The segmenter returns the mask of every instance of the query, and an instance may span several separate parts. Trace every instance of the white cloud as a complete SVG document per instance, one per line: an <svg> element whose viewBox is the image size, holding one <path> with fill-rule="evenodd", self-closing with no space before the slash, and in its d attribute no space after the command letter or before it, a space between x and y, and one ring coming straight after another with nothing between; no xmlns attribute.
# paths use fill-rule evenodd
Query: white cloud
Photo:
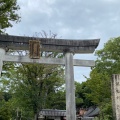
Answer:
<svg viewBox="0 0 120 120"><path fill-rule="evenodd" d="M102 34L101 32L95 29L95 31L87 38L91 39L96 38L98 39L101 38Z"/></svg>
<svg viewBox="0 0 120 120"><path fill-rule="evenodd" d="M26 15L30 15L36 17L37 17L41 14L46 14L50 16L51 16L52 12L52 8L50 7L50 3L53 3L48 0L47 1L43 0L35 0L37 1L27 0L29 1L25 2L27 4L23 4L23 5L21 8L22 15L23 14L27 13L26 14ZM23 1L21 2L23 3Z"/></svg>
<svg viewBox="0 0 120 120"><path fill-rule="evenodd" d="M119 2L119 0L101 0L104 2L108 2L112 3Z"/></svg>
<svg viewBox="0 0 120 120"><path fill-rule="evenodd" d="M119 23L120 19L119 14L120 16L120 9L119 4L120 6L120 1L118 0L97 0L95 1L87 0L38 0L32 1L34 0L18 0L18 4L19 4L21 8L19 12L21 16L21 21L19 24L15 24L13 28L6 29L9 34L20 35L27 35L32 36L36 32L41 32L41 30L46 30L44 31L49 32L50 29L53 33L57 33L60 37L68 39L80 39L97 38L101 38L100 43L98 49L100 49L103 47L104 43L112 37L116 37L120 36L120 25ZM90 68L86 68L85 70L81 70L79 69L75 74L75 79L83 79L82 74L89 76L90 70L86 70ZM91 59L95 59L94 55L92 54L90 55L78 55L79 57L77 58ZM80 78L78 78L79 76L80 73ZM77 71L76 68L75 71Z"/></svg>

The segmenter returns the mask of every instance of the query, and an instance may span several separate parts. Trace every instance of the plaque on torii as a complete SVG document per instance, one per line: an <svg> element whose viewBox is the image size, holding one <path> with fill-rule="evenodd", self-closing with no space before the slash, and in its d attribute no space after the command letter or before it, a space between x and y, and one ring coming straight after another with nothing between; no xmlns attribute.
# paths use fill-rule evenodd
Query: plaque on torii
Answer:
<svg viewBox="0 0 120 120"><path fill-rule="evenodd" d="M74 77L74 73L73 66L80 66L91 67L95 65L95 62L92 60L85 60L73 59L73 54L77 54L76 53L80 54L93 53L95 49L96 49L98 45L100 40L99 39L71 40L61 39L43 38L37 38L20 36L2 35L0 35L0 72L1 74L3 63L4 61L8 61L22 63L22 62L27 63L33 63L46 64L50 64L65 65L65 72L66 90L66 119L69 120L76 120L76 115L75 100L75 96ZM65 53L64 58L44 58L39 56L39 52L41 51L52 52L56 52ZM30 50L30 56L21 56L11 55L7 55L5 49L8 48L6 49L19 50Z"/></svg>

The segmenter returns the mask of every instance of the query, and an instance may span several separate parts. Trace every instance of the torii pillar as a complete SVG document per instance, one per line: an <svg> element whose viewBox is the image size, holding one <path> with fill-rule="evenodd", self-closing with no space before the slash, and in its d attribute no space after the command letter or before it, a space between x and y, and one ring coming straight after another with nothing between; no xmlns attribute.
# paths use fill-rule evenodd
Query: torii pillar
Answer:
<svg viewBox="0 0 120 120"><path fill-rule="evenodd" d="M3 61L8 61L22 63L22 62L27 63L52 64L65 65L65 72L66 90L66 120L76 120L76 113L75 94L74 77L74 73L73 66L83 66L90 67L95 65L95 64L93 60L83 60L73 59L73 53L93 53L95 49L98 45L99 43L99 39L83 40L70 40L60 39L42 38L37 38L18 36L12 36L0 35L0 74L2 70ZM63 58L46 58L34 59L29 58L29 56L23 56L7 55L5 54L5 50L4 50L7 46L7 49L20 50L29 50L29 41L31 40L35 40L40 41L40 45L37 45L35 42L35 47L37 46L41 46L41 51L52 52L56 52L65 53L65 57ZM37 48L35 51L36 52Z"/></svg>
<svg viewBox="0 0 120 120"><path fill-rule="evenodd" d="M65 55L65 74L66 88L66 110L67 120L76 120L76 112L75 97L75 92L74 77L73 62L73 53L71 53L67 52Z"/></svg>

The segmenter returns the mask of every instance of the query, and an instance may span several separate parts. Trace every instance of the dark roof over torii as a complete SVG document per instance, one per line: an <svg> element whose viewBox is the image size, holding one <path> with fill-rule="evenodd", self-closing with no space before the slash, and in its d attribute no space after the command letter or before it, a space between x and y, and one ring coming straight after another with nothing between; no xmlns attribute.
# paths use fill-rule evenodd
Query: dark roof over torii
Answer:
<svg viewBox="0 0 120 120"><path fill-rule="evenodd" d="M73 40L69 39L60 39L44 38L31 37L21 36L4 35L0 35L0 47L4 47L5 48L7 47L8 49L21 50L28 50L29 48L29 40L36 40L40 41L41 47L41 51L60 52L65 52L67 51L77 53L93 53L96 47L98 46L100 39L87 39L77 40L71 39Z"/></svg>

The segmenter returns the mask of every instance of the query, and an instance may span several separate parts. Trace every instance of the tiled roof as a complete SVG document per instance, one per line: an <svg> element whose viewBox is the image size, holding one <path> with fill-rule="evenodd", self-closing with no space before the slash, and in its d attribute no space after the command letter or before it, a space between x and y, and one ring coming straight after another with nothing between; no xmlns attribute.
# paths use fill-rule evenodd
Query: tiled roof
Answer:
<svg viewBox="0 0 120 120"><path fill-rule="evenodd" d="M52 109L42 109L39 113L39 115L48 116L66 116L66 110L62 110Z"/></svg>
<svg viewBox="0 0 120 120"><path fill-rule="evenodd" d="M91 107L92 108L88 108L90 109L85 113L83 117L93 117L99 115L100 110L97 106L97 108Z"/></svg>

